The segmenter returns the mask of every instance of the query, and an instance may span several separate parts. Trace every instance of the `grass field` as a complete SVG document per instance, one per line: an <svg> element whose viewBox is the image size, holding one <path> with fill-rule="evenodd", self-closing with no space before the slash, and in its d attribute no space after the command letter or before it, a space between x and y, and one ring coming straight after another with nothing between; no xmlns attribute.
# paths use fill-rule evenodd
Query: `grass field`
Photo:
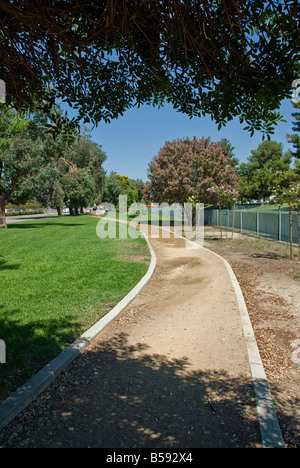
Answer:
<svg viewBox="0 0 300 468"><path fill-rule="evenodd" d="M267 203L263 205L258 204L256 205L247 205L239 206L241 205L236 205L236 209L238 210L240 209L249 211L270 212L276 212L280 210L283 212L288 212L289 208L288 204L279 205L268 203Z"/></svg>
<svg viewBox="0 0 300 468"><path fill-rule="evenodd" d="M97 219L83 215L78 217L51 218L12 224L5 230L0 230L0 339L4 340L6 345L6 364L0 364L0 401L5 398L60 352L64 348L103 316L131 290L145 274L149 266L150 256L147 244L143 238L135 239L99 239L96 234Z"/></svg>

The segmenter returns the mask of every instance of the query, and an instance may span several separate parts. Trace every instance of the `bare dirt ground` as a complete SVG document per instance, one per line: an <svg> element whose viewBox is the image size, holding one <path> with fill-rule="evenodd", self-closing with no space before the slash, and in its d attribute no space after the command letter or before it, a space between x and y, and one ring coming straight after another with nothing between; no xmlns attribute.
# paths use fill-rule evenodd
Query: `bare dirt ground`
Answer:
<svg viewBox="0 0 300 468"><path fill-rule="evenodd" d="M237 234L232 240L230 232L221 239L219 230L207 228L205 238L205 246L219 254L228 260L236 275L242 290L247 306L263 363L269 382L279 422L287 447L300 448L300 403L299 399L300 379L300 264L297 259L289 260L289 245L264 239L259 239Z"/></svg>
<svg viewBox="0 0 300 468"><path fill-rule="evenodd" d="M254 392L240 316L232 284L223 261L205 249L188 249L183 239L158 239L150 239L157 256L157 267L149 283L120 316L100 334L97 340L58 377L52 385L0 433L0 447L38 447L157 448L184 448L261 447Z"/></svg>

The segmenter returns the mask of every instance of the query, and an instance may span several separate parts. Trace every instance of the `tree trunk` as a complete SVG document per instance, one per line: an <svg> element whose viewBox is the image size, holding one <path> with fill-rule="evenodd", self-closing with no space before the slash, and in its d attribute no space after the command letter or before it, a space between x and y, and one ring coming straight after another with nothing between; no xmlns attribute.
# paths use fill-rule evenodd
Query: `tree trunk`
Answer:
<svg viewBox="0 0 300 468"><path fill-rule="evenodd" d="M193 205L192 210L192 227L196 226L196 207L197 206Z"/></svg>
<svg viewBox="0 0 300 468"><path fill-rule="evenodd" d="M223 240L223 236L222 221L222 213L221 204L219 204L219 218L220 230L221 240Z"/></svg>
<svg viewBox="0 0 300 468"><path fill-rule="evenodd" d="M58 206L56 207L58 215L60 218L62 215L62 211L60 206Z"/></svg>
<svg viewBox="0 0 300 468"><path fill-rule="evenodd" d="M4 197L5 196L0 196L0 228L7 228L5 213L6 201Z"/></svg>
<svg viewBox="0 0 300 468"><path fill-rule="evenodd" d="M233 206L233 212L232 227L232 240L234 235L234 231L235 223L234 225L235 221L235 203Z"/></svg>

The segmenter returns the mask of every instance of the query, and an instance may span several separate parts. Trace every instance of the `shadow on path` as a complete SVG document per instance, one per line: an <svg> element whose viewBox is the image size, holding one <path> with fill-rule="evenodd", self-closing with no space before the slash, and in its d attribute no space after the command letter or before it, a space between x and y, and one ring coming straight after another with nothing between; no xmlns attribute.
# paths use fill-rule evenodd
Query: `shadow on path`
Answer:
<svg viewBox="0 0 300 468"><path fill-rule="evenodd" d="M159 354L147 354L148 345L143 344L129 345L125 333L108 341L104 341L83 354L69 368L66 376L62 375L27 411L17 418L13 426L2 434L0 445L6 447L50 447L155 448L238 447L259 446L260 440L256 419L251 417L256 404L251 396L253 391L250 378L232 377L225 372L204 372L189 369L189 358L171 359Z"/></svg>

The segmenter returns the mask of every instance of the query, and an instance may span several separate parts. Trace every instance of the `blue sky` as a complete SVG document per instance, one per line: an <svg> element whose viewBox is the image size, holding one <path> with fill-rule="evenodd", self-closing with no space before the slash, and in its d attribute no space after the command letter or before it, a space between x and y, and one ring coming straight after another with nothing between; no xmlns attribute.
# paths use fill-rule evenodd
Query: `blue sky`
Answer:
<svg viewBox="0 0 300 468"><path fill-rule="evenodd" d="M234 148L235 156L242 162L246 162L251 150L256 149L263 139L261 133L255 133L252 138L249 132L243 130L243 125L236 119L228 123L227 126L218 131L217 126L209 116L190 119L185 115L174 110L170 104L159 109L144 105L140 109L134 108L127 111L122 116L108 124L100 123L91 132L91 137L93 141L101 145L108 158L103 166L108 175L112 170L133 179L139 178L145 181L147 180L147 168L150 161L164 145L165 141L179 138L196 136L197 138L210 137L212 141L219 141L223 138L227 138ZM287 122L278 124L272 137L275 141L283 143L285 151L293 147L286 141L286 133L292 133L292 112L295 112L290 99L286 99L281 106L281 112ZM71 111L70 116L75 115Z"/></svg>

